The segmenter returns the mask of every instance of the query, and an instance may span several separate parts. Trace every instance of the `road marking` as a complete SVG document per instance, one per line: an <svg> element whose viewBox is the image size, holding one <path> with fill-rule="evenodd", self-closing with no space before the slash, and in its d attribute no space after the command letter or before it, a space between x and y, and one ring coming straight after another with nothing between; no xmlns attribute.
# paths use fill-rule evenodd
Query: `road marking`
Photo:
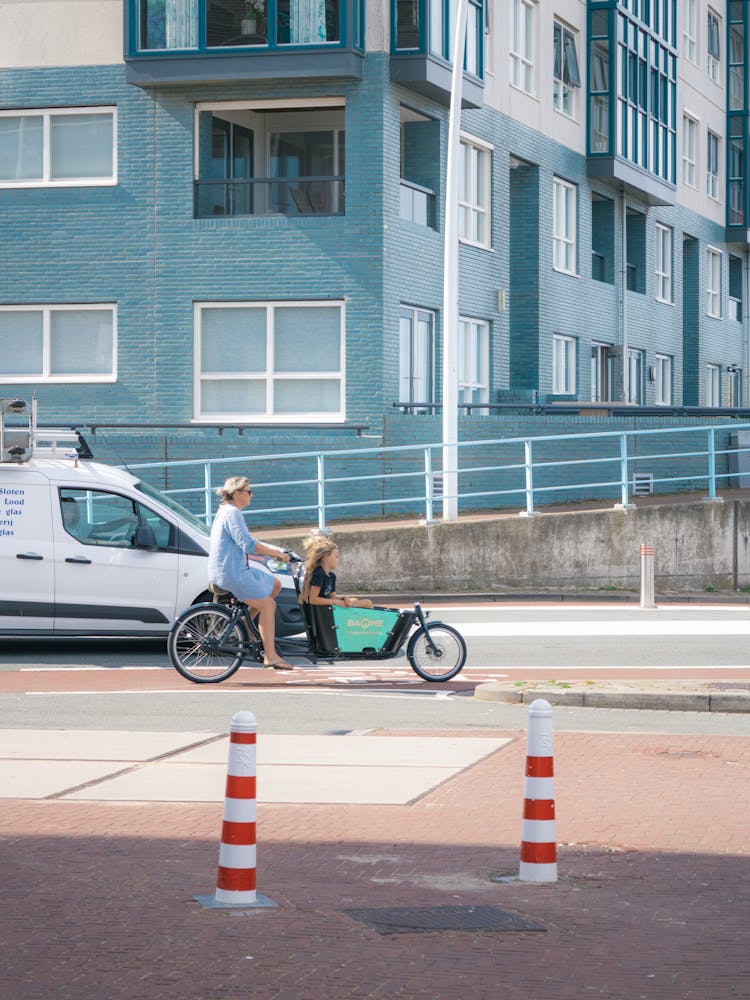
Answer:
<svg viewBox="0 0 750 1000"><path fill-rule="evenodd" d="M466 637L487 637L591 636L607 637L626 636L649 636L750 635L750 617L744 620L704 621L673 620L605 621L594 620L564 621L484 622L451 622L452 626Z"/></svg>

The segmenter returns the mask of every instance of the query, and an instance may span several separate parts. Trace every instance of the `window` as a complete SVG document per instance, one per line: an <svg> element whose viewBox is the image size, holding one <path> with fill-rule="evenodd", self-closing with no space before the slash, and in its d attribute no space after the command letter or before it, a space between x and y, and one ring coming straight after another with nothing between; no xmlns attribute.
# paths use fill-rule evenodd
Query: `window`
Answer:
<svg viewBox="0 0 750 1000"><path fill-rule="evenodd" d="M576 40L573 32L555 20L553 31L554 64L553 69L553 101L555 109L573 118L576 112L576 91L581 85L576 46Z"/></svg>
<svg viewBox="0 0 750 1000"><path fill-rule="evenodd" d="M656 354L655 362L655 401L657 405L672 405L672 377L673 363L671 357L663 354Z"/></svg>
<svg viewBox="0 0 750 1000"><path fill-rule="evenodd" d="M697 61L697 41L698 21L697 0L683 0L684 9L683 12L683 52L686 58L695 64Z"/></svg>
<svg viewBox="0 0 750 1000"><path fill-rule="evenodd" d="M344 420L344 305L339 302L284 302L263 303L197 303L195 309L196 344L195 418L199 420L231 419L260 421Z"/></svg>
<svg viewBox="0 0 750 1000"><path fill-rule="evenodd" d="M721 318L721 268L722 256L719 250L709 247L707 251L707 303L706 308L708 317Z"/></svg>
<svg viewBox="0 0 750 1000"><path fill-rule="evenodd" d="M591 390L591 401L595 402L608 401L612 399L612 394L615 378L614 370L615 364L615 353L611 345L599 343L592 343L590 364Z"/></svg>
<svg viewBox="0 0 750 1000"><path fill-rule="evenodd" d="M135 547L135 534L138 527L145 525L151 528L158 548L177 550L176 530L169 522L149 508L135 501L118 494L96 490L85 490L65 487L58 490L63 527L67 533L85 545L130 548Z"/></svg>
<svg viewBox="0 0 750 1000"><path fill-rule="evenodd" d="M510 0L510 69L509 78L512 85L530 94L534 92L535 33L536 27L536 8L533 0Z"/></svg>
<svg viewBox="0 0 750 1000"><path fill-rule="evenodd" d="M0 187L70 186L111 185L116 184L116 110L112 108L69 108L65 109L22 111L0 111Z"/></svg>
<svg viewBox="0 0 750 1000"><path fill-rule="evenodd" d="M491 158L491 149L469 140L461 140L460 171L459 214L459 237L464 241L485 247L490 246Z"/></svg>
<svg viewBox="0 0 750 1000"><path fill-rule="evenodd" d="M718 201L719 195L719 137L709 130L707 133L707 160L706 189L708 196Z"/></svg>
<svg viewBox="0 0 750 1000"><path fill-rule="evenodd" d="M642 294L646 294L646 217L645 213L628 208L626 216L626 286L628 290Z"/></svg>
<svg viewBox="0 0 750 1000"><path fill-rule="evenodd" d="M313 47L339 42L343 7L334 0L321 0L315 3L303 3L298 0L186 0L138 0L138 50L143 51L203 51L227 47L304 45Z"/></svg>
<svg viewBox="0 0 750 1000"><path fill-rule="evenodd" d="M576 190L575 186L557 177L553 181L553 267L557 270L572 274L576 274L577 238L576 197Z"/></svg>
<svg viewBox="0 0 750 1000"><path fill-rule="evenodd" d="M637 349L628 349L628 387L629 397L628 402L633 405L643 405L643 378L644 376L643 365L644 356L642 351Z"/></svg>
<svg viewBox="0 0 750 1000"><path fill-rule="evenodd" d="M720 83L720 39L721 25L719 17L714 11L709 8L707 18L707 71L710 78L715 82Z"/></svg>
<svg viewBox="0 0 750 1000"><path fill-rule="evenodd" d="M614 284L614 243L615 225L614 202L592 191L591 218L592 269L592 279L611 284Z"/></svg>
<svg viewBox="0 0 750 1000"><path fill-rule="evenodd" d="M694 188L698 188L697 161L698 133L698 124L695 119L686 115L683 118L683 183Z"/></svg>
<svg viewBox="0 0 750 1000"><path fill-rule="evenodd" d="M558 334L553 334L552 381L552 394L573 395L576 391L576 342L575 338Z"/></svg>
<svg viewBox="0 0 750 1000"><path fill-rule="evenodd" d="M410 222L436 229L436 192L439 181L439 144L440 138L439 123L405 106L400 107L400 217Z"/></svg>
<svg viewBox="0 0 750 1000"><path fill-rule="evenodd" d="M343 106L322 108L317 106L228 108L220 106L199 105L197 109L195 212L197 217L264 215L338 215L344 212L345 149L344 110Z"/></svg>
<svg viewBox="0 0 750 1000"><path fill-rule="evenodd" d="M408 306L402 306L400 315L399 368L399 402L416 403L434 403L434 312Z"/></svg>
<svg viewBox="0 0 750 1000"><path fill-rule="evenodd" d="M111 382L116 380L116 307L112 305L78 305L0 305L0 381L18 383L57 382Z"/></svg>
<svg viewBox="0 0 750 1000"><path fill-rule="evenodd" d="M485 403L489 401L489 324L483 321L461 318L459 319L458 370L458 403Z"/></svg>
<svg viewBox="0 0 750 1000"><path fill-rule="evenodd" d="M656 223L656 298L661 301L672 302L672 257L673 235L671 228Z"/></svg>
<svg viewBox="0 0 750 1000"><path fill-rule="evenodd" d="M735 365L731 365L727 368L726 377L726 399L725 404L730 407L738 407L742 405L742 374L740 369Z"/></svg>
<svg viewBox="0 0 750 1000"><path fill-rule="evenodd" d="M718 407L721 405L720 384L720 377L721 369L719 365L710 363L707 364L706 379L706 401L705 405L709 407Z"/></svg>
<svg viewBox="0 0 750 1000"><path fill-rule="evenodd" d="M743 275L742 277L743 263L742 258L730 253L729 258L729 318L738 322L742 321L742 295Z"/></svg>

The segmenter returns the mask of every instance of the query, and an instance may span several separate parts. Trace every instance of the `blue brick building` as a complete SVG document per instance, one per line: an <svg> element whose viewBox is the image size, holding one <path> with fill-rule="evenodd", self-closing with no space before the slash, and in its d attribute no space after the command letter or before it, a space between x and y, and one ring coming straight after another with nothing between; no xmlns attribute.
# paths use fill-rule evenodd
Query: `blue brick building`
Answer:
<svg viewBox="0 0 750 1000"><path fill-rule="evenodd" d="M445 204L452 5L413 0L64 0L52 5L0 0L0 396L38 394L42 419L109 427L114 458L355 446L361 430L386 444L420 439L437 424L416 418L440 402ZM470 0L463 90L459 223L459 403L465 404L578 403L584 416L591 405L748 406L748 50L747 4L693 0ZM505 410L485 410L483 436L503 434Z"/></svg>

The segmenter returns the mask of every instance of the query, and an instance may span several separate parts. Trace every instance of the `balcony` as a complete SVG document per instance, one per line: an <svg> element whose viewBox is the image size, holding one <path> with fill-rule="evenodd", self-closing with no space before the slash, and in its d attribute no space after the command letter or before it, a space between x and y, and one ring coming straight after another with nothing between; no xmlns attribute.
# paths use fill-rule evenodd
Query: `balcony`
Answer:
<svg viewBox="0 0 750 1000"><path fill-rule="evenodd" d="M392 0L393 45L391 55L391 80L427 96L445 105L449 104L450 98L452 70L451 61L455 6L450 0ZM464 107L477 108L483 104L484 0L469 0L468 7L462 102Z"/></svg>
<svg viewBox="0 0 750 1000"><path fill-rule="evenodd" d="M126 80L135 85L150 86L203 81L226 81L313 77L327 79L361 78L364 46L363 0L128 0L126 7Z"/></svg>
<svg viewBox="0 0 750 1000"><path fill-rule="evenodd" d="M195 217L200 218L281 215L285 216L344 215L344 177L307 177L259 178L236 180L199 180L195 182Z"/></svg>

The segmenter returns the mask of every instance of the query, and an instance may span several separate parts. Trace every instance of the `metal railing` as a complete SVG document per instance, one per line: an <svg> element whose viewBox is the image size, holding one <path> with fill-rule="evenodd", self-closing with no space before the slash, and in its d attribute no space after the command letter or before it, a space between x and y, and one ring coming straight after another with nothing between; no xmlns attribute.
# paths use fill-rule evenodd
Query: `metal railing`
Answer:
<svg viewBox="0 0 750 1000"><path fill-rule="evenodd" d="M343 215L345 210L344 199L344 176L308 176L304 177L233 179L210 180L202 179L195 181L194 210L196 218L231 217L274 215L296 216L305 215Z"/></svg>
<svg viewBox="0 0 750 1000"><path fill-rule="evenodd" d="M729 457L750 449L730 447L729 433L750 430L750 423L725 424L517 437L458 442L458 511L518 506L522 515L535 515L540 505L586 499L613 499L625 508L631 504L636 474L651 473L654 492L704 489L708 500L719 499L717 490L740 472L730 469ZM210 523L217 503L214 488L236 470L252 468L256 505L252 513L256 524L277 525L299 523L313 516L322 532L332 520L414 515L431 524L442 505L442 442L414 445L267 454L132 464L127 469L140 473Z"/></svg>

